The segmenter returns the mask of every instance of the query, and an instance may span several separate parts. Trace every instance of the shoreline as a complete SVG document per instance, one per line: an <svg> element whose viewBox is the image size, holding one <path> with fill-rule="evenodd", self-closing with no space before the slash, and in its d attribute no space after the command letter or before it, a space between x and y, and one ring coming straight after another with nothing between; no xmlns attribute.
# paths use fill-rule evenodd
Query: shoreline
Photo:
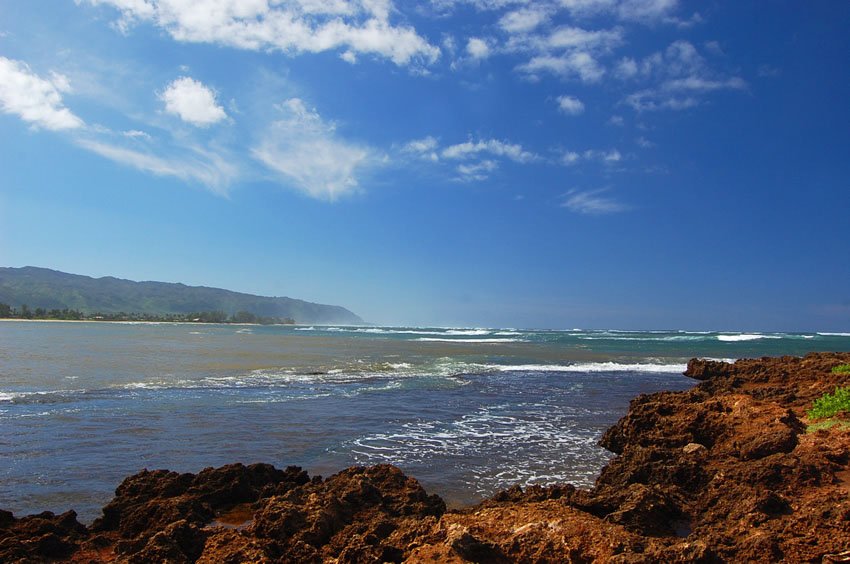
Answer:
<svg viewBox="0 0 850 564"><path fill-rule="evenodd" d="M689 390L642 395L632 400L627 414L604 434L600 444L615 454L589 490L569 485L511 487L474 506L448 510L444 501L393 466L352 467L327 478L310 477L299 468L276 469L266 464L234 464L193 474L180 474L163 470L144 471L125 479L99 519L85 527L72 511L58 516L50 513L18 518L0 510L0 561L143 562L401 561L492 562L537 561L754 561L847 561L850 557L850 432L836 427L808 432L806 411L818 396L850 383L850 374L832 374L831 367L850 362L850 353L812 353L806 356L738 360L734 363L692 359L685 374L699 383Z"/></svg>
<svg viewBox="0 0 850 564"><path fill-rule="evenodd" d="M310 326L312 324L271 324L249 323L229 323L182 321L143 321L121 320L72 319L33 319L11 318L0 318L0 322L69 323L104 323L134 325L176 325L207 326L211 325L224 326L258 326L256 327L269 326L298 327Z"/></svg>

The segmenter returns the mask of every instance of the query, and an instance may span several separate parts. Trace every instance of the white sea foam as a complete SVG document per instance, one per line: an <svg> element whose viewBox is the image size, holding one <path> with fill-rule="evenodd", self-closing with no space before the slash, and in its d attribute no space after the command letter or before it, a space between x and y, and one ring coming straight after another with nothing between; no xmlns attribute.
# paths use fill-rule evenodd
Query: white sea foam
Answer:
<svg viewBox="0 0 850 564"><path fill-rule="evenodd" d="M763 339L780 339L783 337L779 335L749 334L735 334L733 335L717 335L715 339L725 342L736 342L749 341Z"/></svg>
<svg viewBox="0 0 850 564"><path fill-rule="evenodd" d="M594 447L598 439L597 430L578 425L574 419L576 414L566 410L556 410L546 402L487 406L452 420L420 420L408 422L386 432L380 432L353 440L348 450L354 453L359 462L371 464L385 462L407 466L426 464L435 459L449 459L462 468L470 486L480 493L489 493L513 483L531 484L536 483L571 482L589 487L597 470L609 457L603 450ZM562 464L565 458L574 464ZM581 412L584 417L593 413Z"/></svg>
<svg viewBox="0 0 850 564"><path fill-rule="evenodd" d="M0 402L23 403L55 403L61 401L70 396L82 394L88 391L84 389L68 390L46 390L19 392L0 392Z"/></svg>
<svg viewBox="0 0 850 564"><path fill-rule="evenodd" d="M422 342L435 342L458 343L485 343L489 344L500 343L525 342L524 339L510 338L495 338L473 339L440 338L434 338L423 337L414 340Z"/></svg>
<svg viewBox="0 0 850 564"><path fill-rule="evenodd" d="M823 336L844 337L850 337L850 333L846 332L819 332L816 334Z"/></svg>
<svg viewBox="0 0 850 564"><path fill-rule="evenodd" d="M657 373L682 373L688 368L686 364L638 363L597 362L599 363L581 363L562 365L543 364L539 365L485 365L489 368L504 372L577 372L586 373L609 372L634 372Z"/></svg>
<svg viewBox="0 0 850 564"><path fill-rule="evenodd" d="M634 336L619 336L610 334L608 335L595 335L579 336L579 339L586 340L599 340L622 341L644 341L667 342L677 342L704 341L712 338L705 335L683 335L661 336L636 337Z"/></svg>
<svg viewBox="0 0 850 564"><path fill-rule="evenodd" d="M297 327L296 330L301 331L320 331L344 333L358 333L378 335L429 335L440 336L444 335L451 336L482 336L491 334L493 331L486 329L438 329L416 328L390 327Z"/></svg>

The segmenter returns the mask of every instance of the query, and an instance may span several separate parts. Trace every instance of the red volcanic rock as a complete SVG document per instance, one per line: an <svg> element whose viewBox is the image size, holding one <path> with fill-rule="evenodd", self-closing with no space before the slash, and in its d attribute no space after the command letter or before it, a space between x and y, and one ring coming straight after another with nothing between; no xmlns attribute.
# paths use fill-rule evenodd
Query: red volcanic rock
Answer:
<svg viewBox="0 0 850 564"><path fill-rule="evenodd" d="M357 562L397 562L403 560L409 539L427 531L445 511L445 503L437 496L428 496L416 480L407 477L397 468L387 465L370 467L352 467L323 481L315 481L269 500L255 515L254 523L246 530L246 534L266 540L269 552L273 557L288 561L320 561L345 556L344 561Z"/></svg>
<svg viewBox="0 0 850 564"><path fill-rule="evenodd" d="M74 511L69 511L58 516L51 512L46 512L17 519L8 511L0 511L0 562L9 562L36 563L67 558L75 551L79 543L89 535L87 529L78 522Z"/></svg>
<svg viewBox="0 0 850 564"><path fill-rule="evenodd" d="M732 364L692 359L685 373L701 382L686 392L643 395L632 401L628 413L602 436L601 445L616 454L589 491L565 485L508 488L471 509L446 512L444 503L393 466L352 467L326 479L310 478L296 466L280 471L268 465L232 465L193 474L146 470L125 480L90 530L79 524L73 511L59 516L48 513L18 519L0 510L0 562L196 562L205 563L278 562L674 562L850 562L850 432L837 427L807 434L805 411L815 399L841 385L850 385L850 376L831 373L832 366L850 362L849 353L820 353L797 358L742 360Z"/></svg>

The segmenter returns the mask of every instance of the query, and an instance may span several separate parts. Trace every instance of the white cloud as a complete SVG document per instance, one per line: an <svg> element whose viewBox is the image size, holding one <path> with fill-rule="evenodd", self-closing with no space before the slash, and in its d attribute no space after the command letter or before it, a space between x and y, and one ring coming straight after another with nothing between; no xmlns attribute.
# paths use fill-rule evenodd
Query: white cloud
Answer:
<svg viewBox="0 0 850 564"><path fill-rule="evenodd" d="M614 199L600 195L607 191L605 189L584 191L574 190L567 192L561 206L566 208L574 212L590 215L598 215L614 213L626 211L628 207Z"/></svg>
<svg viewBox="0 0 850 564"><path fill-rule="evenodd" d="M614 163L618 162L622 160L622 155L618 150L614 149L614 150L608 152L602 155L602 160L607 163Z"/></svg>
<svg viewBox="0 0 850 564"><path fill-rule="evenodd" d="M608 54L623 42L624 30L619 27L609 29L589 30L573 26L561 26L549 31L544 31L532 34L520 33L510 34L503 49L507 52L528 54L530 60L517 66L516 70L527 75L532 79L538 79L541 73L551 73L564 78L579 78L585 82L597 82L605 75L605 70L598 58Z"/></svg>
<svg viewBox="0 0 850 564"><path fill-rule="evenodd" d="M492 160L484 160L480 162L471 164L461 164L457 166L457 171L459 175L458 179L464 181L482 181L487 179L491 173L495 171L498 167L498 163Z"/></svg>
<svg viewBox="0 0 850 564"><path fill-rule="evenodd" d="M122 135L129 138L140 139L151 140L151 136L147 133L143 131L135 130L122 131Z"/></svg>
<svg viewBox="0 0 850 564"><path fill-rule="evenodd" d="M621 127L625 125L625 123L623 117L619 115L612 115L609 119L607 123L611 125Z"/></svg>
<svg viewBox="0 0 850 564"><path fill-rule="evenodd" d="M469 38L466 48L467 53L472 59L479 60L485 59L489 57L491 53L490 45L486 41L476 37Z"/></svg>
<svg viewBox="0 0 850 564"><path fill-rule="evenodd" d="M158 95L159 99L164 102L166 111L179 116L182 120L199 127L206 127L225 119L227 115L224 110L216 101L215 93L202 83L189 77L180 77L169 84L163 92Z"/></svg>
<svg viewBox="0 0 850 564"><path fill-rule="evenodd" d="M522 164L540 161L541 157L525 149L521 145L495 139L472 140L447 146L441 148L437 139L431 135L423 138L412 140L401 146L400 151L431 162L438 166L441 163L447 164L452 161L462 161L453 167L457 175L454 179L466 182L484 180L497 170L502 162L511 161Z"/></svg>
<svg viewBox="0 0 850 564"><path fill-rule="evenodd" d="M585 52L575 52L560 56L551 56L547 55L534 57L524 64L518 66L517 69L535 79L542 72L549 72L566 78L573 77L578 77L584 82L592 83L600 80L605 73L604 68L589 54Z"/></svg>
<svg viewBox="0 0 850 564"><path fill-rule="evenodd" d="M594 161L608 165L612 165L620 162L623 158L622 154L616 149L612 149L607 151L599 150L589 149L580 153L573 151L565 151L560 158L560 162L565 165L570 166L578 164L582 161Z"/></svg>
<svg viewBox="0 0 850 564"><path fill-rule="evenodd" d="M611 15L625 21L634 21L646 23L663 22L674 23L670 16L678 7L678 0L560 0L560 4L568 10L572 16L580 18L597 16L603 14Z"/></svg>
<svg viewBox="0 0 850 564"><path fill-rule="evenodd" d="M545 46L552 49L573 49L585 51L609 51L623 43L623 28L618 28L589 31L578 27L563 26L554 30L545 40Z"/></svg>
<svg viewBox="0 0 850 564"><path fill-rule="evenodd" d="M586 106L578 98L571 96L564 95L557 98L558 105L561 112L568 115L578 115L584 112Z"/></svg>
<svg viewBox="0 0 850 564"><path fill-rule="evenodd" d="M43 78L34 73L27 64L0 56L0 108L4 113L13 114L37 127L53 130L69 130L83 127L85 122L64 106L61 93L70 91L70 84L65 76L52 71L49 78Z"/></svg>
<svg viewBox="0 0 850 564"><path fill-rule="evenodd" d="M509 12L502 16L499 21L499 26L506 32L511 34L526 33L532 31L549 19L549 11L546 7L534 6L528 7Z"/></svg>
<svg viewBox="0 0 850 564"><path fill-rule="evenodd" d="M572 151L568 151L563 154L561 161L562 163L569 166L575 164L576 164L580 161L581 157L579 153Z"/></svg>
<svg viewBox="0 0 850 564"><path fill-rule="evenodd" d="M678 0L624 0L618 3L617 10L617 14L621 19L626 20L649 22L663 19L666 17L678 7Z"/></svg>
<svg viewBox="0 0 850 564"><path fill-rule="evenodd" d="M354 54L370 54L388 58L398 65L406 65L416 61L433 64L441 53L411 27L392 25L389 20L394 8L389 0L334 1L298 0L287 2L260 0L86 0L93 5L110 5L122 13L117 26L125 31L137 21L148 21L163 29L179 42L211 43L255 51L276 50L288 53L320 52L341 49Z"/></svg>
<svg viewBox="0 0 850 564"><path fill-rule="evenodd" d="M639 72L638 66L635 60L628 57L624 57L616 64L614 72L615 76L622 79L628 79L636 76Z"/></svg>
<svg viewBox="0 0 850 564"><path fill-rule="evenodd" d="M747 85L745 81L738 77L716 80L695 76L690 76L685 78L668 80L662 84L662 88L666 90L675 90L710 91L726 89L746 89Z"/></svg>
<svg viewBox="0 0 850 564"><path fill-rule="evenodd" d="M663 94L655 90L649 89L636 92L627 96L624 100L624 103L639 112L665 110L685 110L699 105L699 100L693 96L680 96Z"/></svg>
<svg viewBox="0 0 850 564"><path fill-rule="evenodd" d="M238 175L238 169L227 159L212 152L197 148L192 148L191 154L181 159L173 157L163 157L150 153L125 148L100 141L85 139L79 139L76 144L86 149L111 160L159 176L171 176L186 181L199 182L213 192L225 196L229 186Z"/></svg>
<svg viewBox="0 0 850 564"><path fill-rule="evenodd" d="M279 108L284 114L283 118L272 123L257 146L252 149L254 157L271 169L284 177L292 187L314 198L327 201L334 201L357 190L358 186L357 173L369 163L370 150L337 138L335 124L324 121L314 109L307 108L302 100L293 98L282 103Z"/></svg>
<svg viewBox="0 0 850 564"><path fill-rule="evenodd" d="M439 156L437 153L438 143L437 139L432 136L428 136L421 139L413 140L405 144L402 148L402 152L414 154L426 159L433 161L439 161Z"/></svg>
<svg viewBox="0 0 850 564"><path fill-rule="evenodd" d="M464 143L452 145L442 150L442 157L449 159L463 159L470 158L480 153L488 153L493 155L507 158L516 162L525 163L538 159L536 155L523 149L521 145L509 143L493 139L488 140L480 140L477 142L468 141Z"/></svg>
<svg viewBox="0 0 850 564"><path fill-rule="evenodd" d="M681 110L698 106L705 95L711 92L722 90L744 90L748 87L746 81L739 77L725 75L709 67L694 45L684 40L677 40L672 43L662 52L657 52L639 61L627 58L621 59L614 74L620 78L648 81L655 85L627 95L622 102L638 111Z"/></svg>

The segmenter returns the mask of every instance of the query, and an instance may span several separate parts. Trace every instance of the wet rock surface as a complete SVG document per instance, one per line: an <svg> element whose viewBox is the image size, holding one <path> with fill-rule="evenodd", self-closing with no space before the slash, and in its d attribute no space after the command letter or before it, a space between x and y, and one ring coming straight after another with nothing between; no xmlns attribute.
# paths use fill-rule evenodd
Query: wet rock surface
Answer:
<svg viewBox="0 0 850 564"><path fill-rule="evenodd" d="M685 374L701 382L690 391L639 396L631 402L628 414L602 436L601 445L616 454L589 491L567 485L507 489L472 508L447 512L444 502L393 466L352 467L328 478L310 477L296 466L280 470L266 464L234 464L193 474L146 470L124 480L98 520L86 528L71 511L61 515L46 513L19 518L0 510L0 562L405 562L779 562L850 562L850 432L837 427L806 433L805 411L814 399L850 382L849 376L831 373L832 366L850 362L850 353L819 353L797 358L742 360L732 364L692 359Z"/></svg>

